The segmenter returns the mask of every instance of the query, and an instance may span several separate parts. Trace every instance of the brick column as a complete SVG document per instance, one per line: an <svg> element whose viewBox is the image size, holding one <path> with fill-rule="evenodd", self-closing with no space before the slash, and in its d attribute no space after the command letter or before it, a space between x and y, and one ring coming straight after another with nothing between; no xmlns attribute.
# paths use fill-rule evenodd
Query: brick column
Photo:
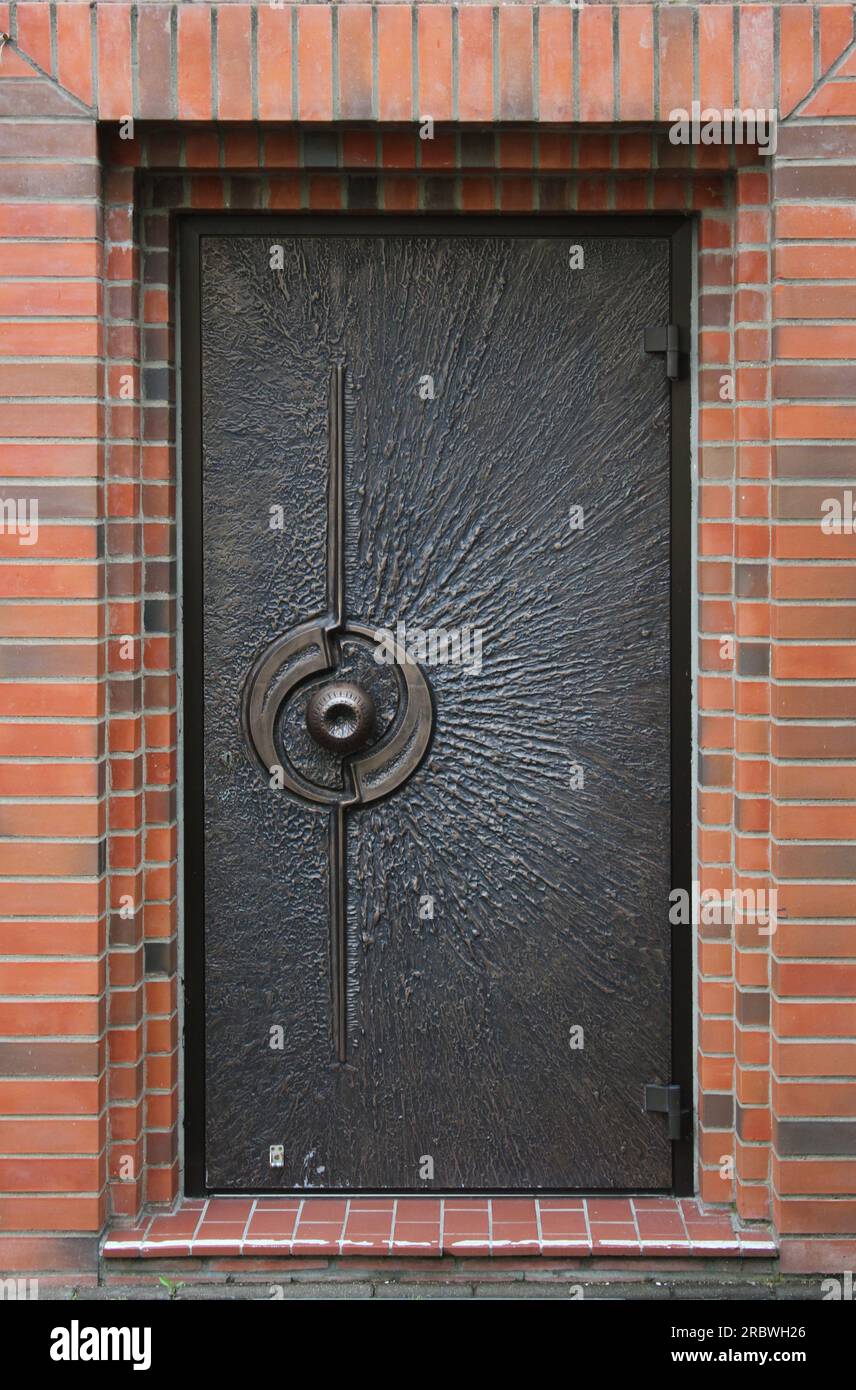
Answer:
<svg viewBox="0 0 856 1390"><path fill-rule="evenodd" d="M93 1268L96 1234L106 1219L105 910L104 614L102 252L99 167L93 113L8 45L0 63L0 346L0 476L0 595L0 1010L0 1268ZM21 6L37 51L50 63L46 7ZM9 31L9 6L0 6L0 28Z"/></svg>
<svg viewBox="0 0 856 1390"><path fill-rule="evenodd" d="M109 945L110 1165L112 1211L133 1218L145 1198L145 1107L144 886L143 865L145 823L144 768L143 528L141 506L139 269L135 236L133 168L108 168L104 180L106 381L107 385L107 552L109 568L107 623L109 663L108 693L109 871Z"/></svg>
<svg viewBox="0 0 856 1390"><path fill-rule="evenodd" d="M852 506L856 491L856 132L856 50L852 46L833 67L829 78L781 132L774 184L774 330L775 461L773 499L772 636L773 867L786 916L772 942L772 1011L773 1198L786 1268L851 1268L856 1250L856 728L856 550Z"/></svg>
<svg viewBox="0 0 856 1390"><path fill-rule="evenodd" d="M700 891L723 895L732 884L734 790L734 619L734 404L736 384L733 318L735 213L732 204L725 215L704 221L699 230L698 346L700 411L699 428L698 635L696 692L698 704L697 878ZM700 1191L707 1201L732 1201L734 1191L734 961L732 928L726 921L698 923L698 1082L696 1098Z"/></svg>
<svg viewBox="0 0 856 1390"><path fill-rule="evenodd" d="M734 308L737 403L735 414L735 625L737 640L735 671L735 800L734 887L743 894L749 889L755 895L747 912L740 908L734 912L737 1204L740 1215L749 1220L770 1217L768 1180L770 1124L769 1103L769 927L770 855L769 832L769 624L770 368L769 161L739 171L737 179L736 251Z"/></svg>

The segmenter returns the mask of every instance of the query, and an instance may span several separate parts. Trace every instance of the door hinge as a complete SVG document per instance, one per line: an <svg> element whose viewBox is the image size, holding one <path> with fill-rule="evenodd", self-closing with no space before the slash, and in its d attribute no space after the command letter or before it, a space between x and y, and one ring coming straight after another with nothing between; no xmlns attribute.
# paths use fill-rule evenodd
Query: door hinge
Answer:
<svg viewBox="0 0 856 1390"><path fill-rule="evenodd" d="M646 327L644 334L644 350L649 353L665 353L666 376L669 380L676 380L679 376L679 331L677 325L669 324Z"/></svg>
<svg viewBox="0 0 856 1390"><path fill-rule="evenodd" d="M669 1139L676 1142L683 1137L684 1127L684 1117L689 1113L681 1106L681 1087L677 1084L650 1083L645 1086L645 1099L644 1108L646 1112L663 1113L667 1115Z"/></svg>

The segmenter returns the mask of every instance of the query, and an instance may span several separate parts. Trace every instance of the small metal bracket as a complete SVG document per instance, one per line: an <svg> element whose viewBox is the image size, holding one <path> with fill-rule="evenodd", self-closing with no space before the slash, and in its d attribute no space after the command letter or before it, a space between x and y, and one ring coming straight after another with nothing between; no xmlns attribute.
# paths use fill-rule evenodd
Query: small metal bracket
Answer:
<svg viewBox="0 0 856 1390"><path fill-rule="evenodd" d="M284 1145L279 1144L275 1145L271 1145L269 1151L269 1163L271 1168L282 1168L284 1165Z"/></svg>
<svg viewBox="0 0 856 1390"><path fill-rule="evenodd" d="M645 1099L644 1108L646 1112L663 1113L668 1116L668 1131L670 1140L679 1141L683 1136L683 1119L687 1112L681 1108L681 1087L677 1084L650 1083L645 1086Z"/></svg>
<svg viewBox="0 0 856 1390"><path fill-rule="evenodd" d="M646 327L644 334L644 351L650 353L661 353L665 354L666 375L669 380L678 380L679 372L679 331L677 325L668 324Z"/></svg>

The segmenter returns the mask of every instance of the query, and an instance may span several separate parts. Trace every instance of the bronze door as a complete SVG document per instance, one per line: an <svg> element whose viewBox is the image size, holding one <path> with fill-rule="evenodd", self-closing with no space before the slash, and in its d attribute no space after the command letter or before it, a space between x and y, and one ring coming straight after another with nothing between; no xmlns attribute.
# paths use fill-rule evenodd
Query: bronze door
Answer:
<svg viewBox="0 0 856 1390"><path fill-rule="evenodd" d="M188 219L183 240L185 699L190 1170L200 1190L665 1190L677 1185L667 1117L645 1109L645 1086L675 1082L674 965L668 902L687 803L675 786L672 745L684 698L678 542L673 556L674 389L663 356L645 350L645 331L676 321L676 224L591 229L582 224L290 223Z"/></svg>

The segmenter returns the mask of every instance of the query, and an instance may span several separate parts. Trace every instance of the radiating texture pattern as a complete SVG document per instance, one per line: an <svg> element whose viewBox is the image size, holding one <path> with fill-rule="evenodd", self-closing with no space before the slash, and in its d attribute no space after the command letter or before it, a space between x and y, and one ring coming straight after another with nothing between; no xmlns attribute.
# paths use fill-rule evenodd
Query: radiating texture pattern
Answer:
<svg viewBox="0 0 856 1390"><path fill-rule="evenodd" d="M205 237L202 256L205 718L207 1167L209 1185L230 1188L668 1188L672 1162L663 1118L642 1113L644 1083L670 1080L669 860L669 394L661 360L642 352L644 326L669 319L669 244L656 238L584 239L585 269L569 268L569 237L412 236L283 237L285 269L270 270L271 237ZM238 719L242 681L258 652L279 633L324 611L327 381L332 362L345 361L345 616L371 626L478 631L482 660L425 666L436 706L433 745L417 773L386 802L347 813L349 1062L337 1065L329 1021L327 817L269 789L244 747ZM335 785L338 761L303 737L304 691L284 710L278 734L316 779ZM374 696L393 719L396 689L379 666ZM285 1168L269 1168L269 1145L285 1144ZM284 528L269 525L281 506Z"/></svg>

